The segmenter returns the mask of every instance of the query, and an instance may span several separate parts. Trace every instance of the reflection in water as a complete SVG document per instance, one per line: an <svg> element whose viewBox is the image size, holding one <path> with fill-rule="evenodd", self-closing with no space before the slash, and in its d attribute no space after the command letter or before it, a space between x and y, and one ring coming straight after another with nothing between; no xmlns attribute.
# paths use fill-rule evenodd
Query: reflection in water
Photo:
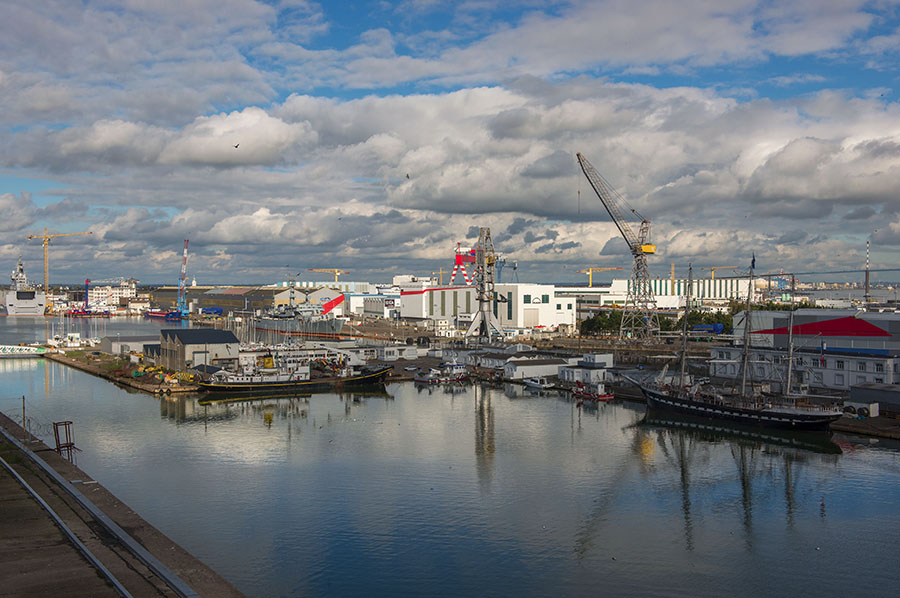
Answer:
<svg viewBox="0 0 900 598"><path fill-rule="evenodd" d="M491 392L479 387L478 383L474 384L475 405L475 445L476 467L481 493L489 493L491 482L495 449L494 426L494 413L491 403Z"/></svg>
<svg viewBox="0 0 900 598"><path fill-rule="evenodd" d="M670 430L660 430L657 436L657 443L668 464L678 470L682 515L686 548L690 551L694 549L693 528L691 517L691 499L690 492L692 467L696 468L700 464L694 461L697 460L698 445L693 437Z"/></svg>
<svg viewBox="0 0 900 598"><path fill-rule="evenodd" d="M694 545L690 492L691 470L705 469L709 462L710 448L726 444L734 464L735 476L740 493L740 518L747 550L753 551L754 501L754 481L759 478L776 479L781 475L784 484L785 520L788 530L793 528L796 509L796 494L802 468L812 454L819 453L834 463L841 451L827 433L805 433L775 432L753 428L708 422L704 420L667 414L648 413L640 425L646 429L655 431L658 443L670 464L679 473L686 546L691 551Z"/></svg>
<svg viewBox="0 0 900 598"><path fill-rule="evenodd" d="M612 476L603 476L603 485L598 491L594 491L593 506L589 514L575 535L575 546L574 551L580 560L586 557L595 546L595 540L600 534L600 529L610 514L615 508L616 500L623 491L626 485L625 481L629 476L636 461L627 454L614 457L616 463ZM632 455L642 443L642 437L646 436L646 432L634 424L638 414L629 414L631 421L621 429L624 435L631 434L631 439L629 445ZM581 409L576 408L580 413Z"/></svg>
<svg viewBox="0 0 900 598"><path fill-rule="evenodd" d="M33 412L48 421L74 420L80 449L79 465L145 518L253 596L326 595L589 595L601 588L610 595L662 597L673 595L875 595L894 582L888 562L900 537L895 515L900 483L900 453L866 443L845 454L826 438L773 437L646 419L641 405L614 403L587 410L558 397L507 398L501 390L470 386L460 395L437 388L419 392L412 384L389 384L393 399L360 394L271 397L230 402L201 402L199 397L132 395L104 381L48 361L50 389L46 394L45 372L11 370L2 378L8 395L20 398L0 403L7 414L19 409L23 393L36 403Z"/></svg>

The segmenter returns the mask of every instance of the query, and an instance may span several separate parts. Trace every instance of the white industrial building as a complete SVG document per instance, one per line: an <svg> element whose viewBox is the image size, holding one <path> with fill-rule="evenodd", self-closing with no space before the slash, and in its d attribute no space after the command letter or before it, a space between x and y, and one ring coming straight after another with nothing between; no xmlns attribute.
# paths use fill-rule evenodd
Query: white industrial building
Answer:
<svg viewBox="0 0 900 598"><path fill-rule="evenodd" d="M558 296L556 287L552 285L517 283L502 283L494 285L497 297L492 306L501 328L521 330L539 328L555 329L561 326L575 327L575 298ZM471 317L478 309L476 289L472 286L457 286L435 287L420 282L401 286L401 298L400 317L406 319L422 319L445 318L471 322Z"/></svg>
<svg viewBox="0 0 900 598"><path fill-rule="evenodd" d="M138 281L133 279L122 279L120 283L116 285L93 286L88 288L88 304L93 307L104 308L115 308L121 305L127 305L129 300L137 297L137 285Z"/></svg>
<svg viewBox="0 0 900 598"><path fill-rule="evenodd" d="M527 378L540 377L554 377L558 376L560 368L571 364L568 360L560 358L540 358L538 359L512 359L506 362L503 368L503 377L507 380L523 380Z"/></svg>
<svg viewBox="0 0 900 598"><path fill-rule="evenodd" d="M578 319L584 319L592 316L601 308L621 307L625 305L630 284L630 279L613 279L610 283L591 287L585 286L557 287L557 296L577 300ZM745 301L749 287L749 278L710 278L693 278L692 301L695 309L715 309L727 306L730 300ZM687 290L687 278L655 278L650 281L658 309L667 310L680 310L684 308L684 300ZM758 299L758 292L754 290L754 294Z"/></svg>

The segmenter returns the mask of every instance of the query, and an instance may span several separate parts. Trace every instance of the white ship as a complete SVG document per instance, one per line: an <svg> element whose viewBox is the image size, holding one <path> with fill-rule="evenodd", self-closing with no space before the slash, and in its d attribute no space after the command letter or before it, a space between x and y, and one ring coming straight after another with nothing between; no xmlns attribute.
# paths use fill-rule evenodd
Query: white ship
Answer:
<svg viewBox="0 0 900 598"><path fill-rule="evenodd" d="M46 295L42 290L28 283L22 261L20 257L15 270L12 272L10 289L6 294L5 306L8 315L44 315L46 308Z"/></svg>

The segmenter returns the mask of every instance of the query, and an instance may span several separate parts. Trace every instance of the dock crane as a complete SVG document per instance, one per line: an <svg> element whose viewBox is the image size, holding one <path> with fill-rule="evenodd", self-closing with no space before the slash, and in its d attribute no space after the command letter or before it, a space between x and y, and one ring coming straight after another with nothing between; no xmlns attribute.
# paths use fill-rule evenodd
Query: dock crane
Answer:
<svg viewBox="0 0 900 598"><path fill-rule="evenodd" d="M466 338L476 336L479 342L489 343L497 336L503 336L499 321L492 308L492 302L497 301L503 302L507 299L496 297L494 278L497 255L494 250L490 229L486 227L480 227L479 239L474 249L475 257L475 265L474 277L476 296L479 307L475 314L471 324L465 334Z"/></svg>
<svg viewBox="0 0 900 598"><path fill-rule="evenodd" d="M189 311L186 299L186 270L188 255L188 248L189 240L185 238L184 242L183 257L180 275L177 302L177 309L182 317L186 317L189 316Z"/></svg>
<svg viewBox="0 0 900 598"><path fill-rule="evenodd" d="M589 287L592 287L592 276L593 272L597 272L617 270L622 270L622 267L590 267L576 272L580 273L584 273L588 274L589 280Z"/></svg>
<svg viewBox="0 0 900 598"><path fill-rule="evenodd" d="M45 293L49 293L49 254L48 250L51 239L61 237L93 234L92 231L69 233L56 233L50 234L45 226L43 234L29 235L27 240L36 239L43 239L44 281L43 289Z"/></svg>
<svg viewBox="0 0 900 598"><path fill-rule="evenodd" d="M432 270L431 275L439 275L439 285L443 287L443 276L445 273L449 273L449 271L445 271L441 266L438 271L433 271Z"/></svg>
<svg viewBox="0 0 900 598"><path fill-rule="evenodd" d="M501 277L503 268L507 263L511 263L514 276L517 284L519 280L517 269L518 267L517 261L509 261L505 258L498 258L496 262L497 283L502 283Z"/></svg>
<svg viewBox="0 0 900 598"><path fill-rule="evenodd" d="M656 303L651 284L647 256L656 252L656 246L650 242L650 220L642 216L634 209L629 210L641 220L638 235L634 232L622 215L618 205L618 201L624 201L608 182L600 175L581 153L577 153L577 159L586 177L625 240L634 258L633 267L620 329L620 338L626 337L647 339L657 336L659 331L659 323L656 311Z"/></svg>
<svg viewBox="0 0 900 598"><path fill-rule="evenodd" d="M338 278L340 274L350 273L350 271L339 269L315 268L310 268L309 271L318 272L324 272L333 273L335 285L338 281Z"/></svg>
<svg viewBox="0 0 900 598"><path fill-rule="evenodd" d="M736 269L740 266L712 266L710 267L704 267L699 269L704 271L707 270L711 271L711 279L715 279L715 270L732 269Z"/></svg>

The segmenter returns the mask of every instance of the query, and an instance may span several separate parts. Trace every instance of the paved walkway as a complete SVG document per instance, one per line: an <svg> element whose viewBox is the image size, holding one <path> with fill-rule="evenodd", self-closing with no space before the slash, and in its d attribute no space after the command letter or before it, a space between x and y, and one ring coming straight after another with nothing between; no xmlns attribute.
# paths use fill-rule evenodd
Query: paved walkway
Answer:
<svg viewBox="0 0 900 598"><path fill-rule="evenodd" d="M0 596L117 596L116 590L89 562L53 521L50 516L5 468L0 467L0 581ZM41 496L83 543L133 596L177 596L176 592L133 555L45 472L4 437L0 435L0 456ZM242 595L225 580L140 517L89 476L38 441L28 441L27 446L70 482L76 481L76 488L118 525L124 529L195 592L201 596L236 597ZM18 439L22 438L22 428L0 413L0 425Z"/></svg>

